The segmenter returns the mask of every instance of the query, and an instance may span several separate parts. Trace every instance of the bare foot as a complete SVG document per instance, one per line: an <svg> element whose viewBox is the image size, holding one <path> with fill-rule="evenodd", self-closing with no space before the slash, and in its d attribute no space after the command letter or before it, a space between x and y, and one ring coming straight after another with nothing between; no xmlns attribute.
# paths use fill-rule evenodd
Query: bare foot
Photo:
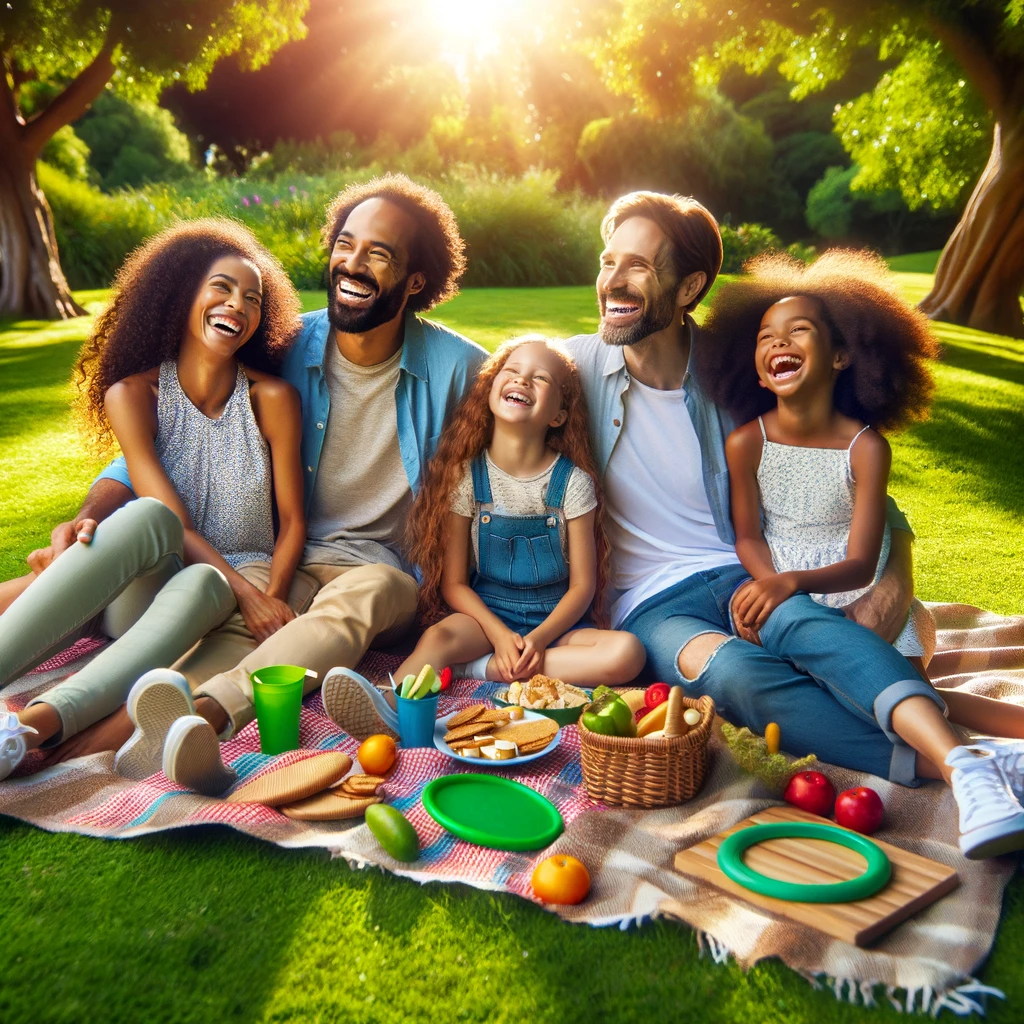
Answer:
<svg viewBox="0 0 1024 1024"><path fill-rule="evenodd" d="M116 712L95 723L49 751L42 766L45 767L71 759L106 751L116 751L130 738L134 730L134 726L128 715L126 707L122 705Z"/></svg>

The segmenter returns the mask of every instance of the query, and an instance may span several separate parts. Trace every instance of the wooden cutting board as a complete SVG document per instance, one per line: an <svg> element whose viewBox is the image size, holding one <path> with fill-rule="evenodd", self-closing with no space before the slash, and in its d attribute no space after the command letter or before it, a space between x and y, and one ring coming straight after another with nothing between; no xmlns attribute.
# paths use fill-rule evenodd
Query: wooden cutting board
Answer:
<svg viewBox="0 0 1024 1024"><path fill-rule="evenodd" d="M753 825L798 822L822 823L824 819L787 805L767 808L703 842L675 855L675 870L702 879L731 894L788 919L803 923L834 937L859 946L868 945L903 920L948 893L960 883L955 869L874 839L890 859L893 874L885 888L871 898L845 903L798 903L759 895L730 880L717 866L717 850L727 835ZM821 840L798 839L769 840L747 850L743 858L749 866L766 875L788 881L825 884L849 879L863 873L865 860L853 851Z"/></svg>

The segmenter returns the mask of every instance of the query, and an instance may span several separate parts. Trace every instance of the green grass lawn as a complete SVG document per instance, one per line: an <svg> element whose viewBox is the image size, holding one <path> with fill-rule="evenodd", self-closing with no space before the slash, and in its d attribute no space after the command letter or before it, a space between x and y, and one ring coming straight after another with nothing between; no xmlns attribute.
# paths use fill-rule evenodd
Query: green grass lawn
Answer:
<svg viewBox="0 0 1024 1024"><path fill-rule="evenodd" d="M690 930L658 922L627 932L570 926L524 901L456 886L421 886L374 871L358 872L317 852L286 851L213 827L119 843L44 833L6 818L0 823L0 1020L41 1022L94 1020L425 1021L590 1021L825 1022L897 1017L888 1007L871 1012L839 1003L774 962L747 973L699 959ZM961 600L1006 613L1024 613L1024 453L1024 343L938 324L944 352L938 365L939 395L931 420L894 439L893 492L915 525L918 593L925 600ZM96 470L75 435L67 410L69 368L89 323L79 319L67 324L0 321L0 579L22 572L25 553L45 543L50 526L73 512ZM466 292L433 316L491 347L516 332L539 331L559 336L595 329L594 293L588 288L484 289ZM979 976L1007 993L1008 1003L990 1003L990 1020L1010 1023L1024 1015L1024 885L1012 883L996 950ZM923 259L899 269L909 297L920 295L931 267ZM304 293L306 309L321 305L320 294ZM104 293L85 293L84 302L101 302Z"/></svg>

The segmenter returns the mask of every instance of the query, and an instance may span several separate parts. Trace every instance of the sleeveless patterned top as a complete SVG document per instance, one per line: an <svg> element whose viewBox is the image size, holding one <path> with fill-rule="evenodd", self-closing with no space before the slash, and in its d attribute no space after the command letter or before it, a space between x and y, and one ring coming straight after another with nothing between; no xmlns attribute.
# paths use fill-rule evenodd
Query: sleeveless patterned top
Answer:
<svg viewBox="0 0 1024 1024"><path fill-rule="evenodd" d="M253 561L270 561L274 545L271 486L272 480L269 448L256 423L249 396L249 380L239 365L235 387L219 419L211 419L198 410L181 389L175 361L165 361L159 367L158 430L154 445L161 463L187 510L198 533L216 549L234 569Z"/></svg>
<svg viewBox="0 0 1024 1024"><path fill-rule="evenodd" d="M863 428L846 449L809 448L772 442L766 436L763 421L759 418L764 443L757 473L764 519L764 532L777 572L814 570L845 560L854 506L855 483L850 464L850 453ZM836 593L810 595L819 603L838 608L850 604L870 588L865 587L858 590ZM880 578L890 551L891 531L887 522L874 583Z"/></svg>

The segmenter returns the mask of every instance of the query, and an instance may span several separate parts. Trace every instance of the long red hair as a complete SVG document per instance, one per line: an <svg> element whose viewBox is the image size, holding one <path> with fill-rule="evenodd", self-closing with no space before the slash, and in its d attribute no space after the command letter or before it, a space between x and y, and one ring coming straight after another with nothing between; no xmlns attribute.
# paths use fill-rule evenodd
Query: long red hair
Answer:
<svg viewBox="0 0 1024 1024"><path fill-rule="evenodd" d="M567 418L561 426L548 430L547 445L567 458L593 480L598 501L594 526L597 562L595 595L591 606L594 624L606 628L609 621L604 606L610 551L603 525L604 505L597 469L590 449L587 412L579 371L565 347L539 335L526 335L503 343L481 368L471 388L451 416L441 436L437 453L428 468L426 480L418 495L409 522L409 555L424 575L419 594L420 616L427 625L451 613L441 593L443 565L447 543L451 498L469 463L487 449L493 436L494 418L488 403L493 381L514 350L525 344L543 343L563 361L566 371L562 389Z"/></svg>

